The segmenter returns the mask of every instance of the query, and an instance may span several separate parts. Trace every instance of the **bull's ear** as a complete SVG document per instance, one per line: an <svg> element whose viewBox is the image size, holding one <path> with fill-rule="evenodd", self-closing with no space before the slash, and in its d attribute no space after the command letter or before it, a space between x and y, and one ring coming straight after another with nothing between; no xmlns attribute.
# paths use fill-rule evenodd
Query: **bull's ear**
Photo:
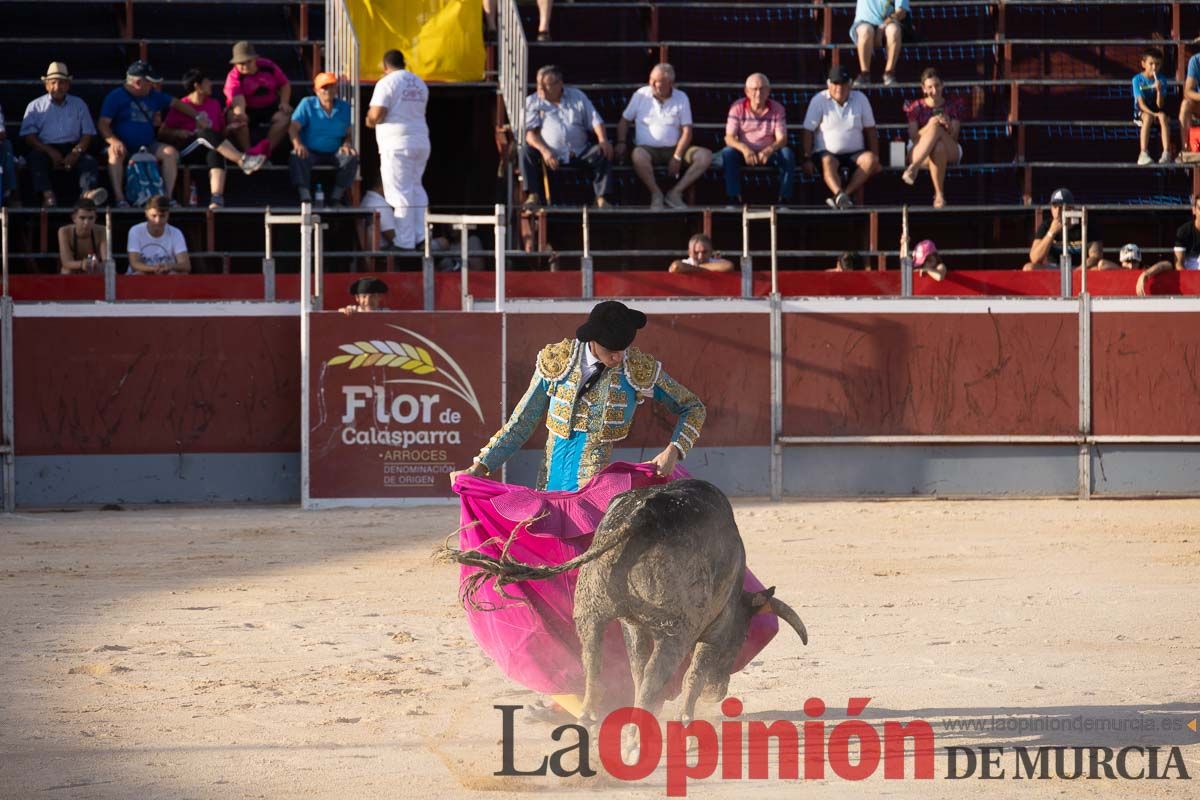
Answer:
<svg viewBox="0 0 1200 800"><path fill-rule="evenodd" d="M776 588L772 586L765 590L753 592L743 592L743 599L750 608L755 609L759 609L768 603L773 596Z"/></svg>

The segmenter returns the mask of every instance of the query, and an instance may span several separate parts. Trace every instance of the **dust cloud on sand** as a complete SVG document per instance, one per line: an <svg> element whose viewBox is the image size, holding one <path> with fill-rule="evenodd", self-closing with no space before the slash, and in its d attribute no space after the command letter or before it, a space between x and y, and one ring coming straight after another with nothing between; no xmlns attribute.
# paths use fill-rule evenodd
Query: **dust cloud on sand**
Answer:
<svg viewBox="0 0 1200 800"><path fill-rule="evenodd" d="M430 561L432 548L457 526L453 508L308 512L279 507L23 513L0 521L0 798L267 798L664 796L663 771L633 785L610 778L502 778L492 774L501 768L499 704L528 705L538 698L507 680L476 647L456 601L457 569ZM881 768L863 786L833 776L804 782L711 780L689 784L691 797L878 796L932 797L1195 796L1200 779L1200 736L1185 725L1200 714L1200 501L790 502L736 501L751 568L803 616L812 638L807 648L785 629L729 687L746 704L743 719L804 721L803 702L814 695L828 703L827 725L843 720L848 697L870 697L866 721L925 719L934 725L939 750L934 781L884 781ZM1179 745L1192 781L947 781L941 747L952 745ZM516 765L527 770L556 748L551 726L517 715ZM1008 720L1110 720L1107 732L1010 730Z"/></svg>

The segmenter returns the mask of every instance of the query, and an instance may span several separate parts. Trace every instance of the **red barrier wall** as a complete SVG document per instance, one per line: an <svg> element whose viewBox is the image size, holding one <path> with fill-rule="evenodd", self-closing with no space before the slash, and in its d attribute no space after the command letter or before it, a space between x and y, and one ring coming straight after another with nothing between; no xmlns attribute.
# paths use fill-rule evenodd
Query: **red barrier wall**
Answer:
<svg viewBox="0 0 1200 800"><path fill-rule="evenodd" d="M980 434L1072 434L1078 431L1077 344L1077 316L1065 314L914 314L786 314L783 319L784 349L784 434L798 436L935 434L965 435Z"/></svg>
<svg viewBox="0 0 1200 800"><path fill-rule="evenodd" d="M263 298L263 281L260 275L147 276L117 276L117 297L129 300L239 299L256 300ZM601 297L741 296L740 273L676 275L661 271L599 272L595 274L595 295ZM1058 296L1060 287L1058 271L952 271L942 283L918 275L913 282L915 296ZM780 293L785 296L899 296L900 272L895 271L840 273L813 271L781 272L779 278ZM17 301L103 300L102 276L18 275L11 278L12 294ZM511 298L580 298L582 285L579 272L509 272L506 277L506 295ZM389 284L388 307L395 310L419 310L424 305L421 272L373 273ZM1133 296L1138 273L1124 270L1092 271L1087 274L1090 294ZM1200 295L1200 273L1171 271L1151 279L1150 295ZM437 309L460 310L461 274L437 273L435 283L435 300ZM325 275L326 308L334 308L349 302L348 285L364 274L332 273ZM478 272L469 274L471 295L482 301L494 298L494 273ZM279 300L298 300L299 276L278 275L276 292ZM761 297L770 293L770 273L758 269L753 276L753 295ZM1075 292L1079 290L1080 272L1074 274Z"/></svg>
<svg viewBox="0 0 1200 800"><path fill-rule="evenodd" d="M1092 318L1092 347L1093 429L1096 434L1193 435L1200 433L1200 349L1200 313L1177 312L1165 313L1131 313L1093 313Z"/></svg>
<svg viewBox="0 0 1200 800"><path fill-rule="evenodd" d="M299 319L286 317L19 318L14 321L14 382L15 446L21 455L216 452L286 452L299 450Z"/></svg>

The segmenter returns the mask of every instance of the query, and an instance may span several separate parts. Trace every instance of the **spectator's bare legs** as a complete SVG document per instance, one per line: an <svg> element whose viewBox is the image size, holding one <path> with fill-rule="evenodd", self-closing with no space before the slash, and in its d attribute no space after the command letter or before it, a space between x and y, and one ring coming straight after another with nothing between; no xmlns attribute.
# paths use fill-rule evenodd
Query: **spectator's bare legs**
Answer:
<svg viewBox="0 0 1200 800"><path fill-rule="evenodd" d="M670 194L679 195L698 180L711 165L712 157L712 152L706 148L697 147L693 152L693 161L674 187L670 190Z"/></svg>
<svg viewBox="0 0 1200 800"><path fill-rule="evenodd" d="M857 157L855 162L858 168L851 174L850 179L845 189L846 194L851 195L863 186L871 177L880 172L882 168L879 160L875 153L869 150L865 150Z"/></svg>
<svg viewBox="0 0 1200 800"><path fill-rule="evenodd" d="M483 13L486 19L486 26L488 31L495 32L497 29L495 0L482 0Z"/></svg>
<svg viewBox="0 0 1200 800"><path fill-rule="evenodd" d="M123 153L119 154L114 152L114 148L110 146L107 151L108 163L108 170L110 178L110 183L113 189L114 197L117 204L126 200L124 192L123 182L124 172L124 160Z"/></svg>
<svg viewBox="0 0 1200 800"><path fill-rule="evenodd" d="M287 136L290 120L290 115L280 111L276 111L273 115L267 137L269 142L269 149L266 154L268 157Z"/></svg>
<svg viewBox="0 0 1200 800"><path fill-rule="evenodd" d="M1189 142L1193 116L1200 107L1200 103L1186 98L1181 101L1180 119L1182 147L1181 145L1181 152L1190 150Z"/></svg>
<svg viewBox="0 0 1200 800"><path fill-rule="evenodd" d="M943 137L935 144L931 152L927 163L934 189L933 207L940 208L945 207L944 184L947 164L952 163L948 151L953 151L954 160L957 161L957 147L949 137Z"/></svg>
<svg viewBox="0 0 1200 800"><path fill-rule="evenodd" d="M217 152L223 156L228 160L240 166L245 155L227 139L224 139L217 148Z"/></svg>
<svg viewBox="0 0 1200 800"><path fill-rule="evenodd" d="M894 74L899 59L902 42L902 30L898 22L892 21L883 26L884 37L886 41L886 55L885 74Z"/></svg>
<svg viewBox="0 0 1200 800"><path fill-rule="evenodd" d="M163 179L165 194L168 198L172 198L178 172L179 153L172 145L160 144L155 154L159 162Z"/></svg>
<svg viewBox="0 0 1200 800"><path fill-rule="evenodd" d="M661 207L663 200L663 195L656 181L653 169L653 165L650 153L642 147L634 147L631 156L631 161L634 172L651 193L651 205Z"/></svg>
<svg viewBox="0 0 1200 800"><path fill-rule="evenodd" d="M1140 145L1140 152L1148 152L1149 146L1150 130L1156 120L1160 125L1163 153L1167 155L1170 151L1170 124L1166 112L1150 113L1142 110L1141 115L1141 125L1139 137Z"/></svg>
<svg viewBox="0 0 1200 800"><path fill-rule="evenodd" d="M843 191L840 178L839 171L840 164L837 157L826 153L821 159L822 175L827 186L835 197Z"/></svg>
<svg viewBox="0 0 1200 800"><path fill-rule="evenodd" d="M860 66L860 72L865 76L869 76L873 53L879 39L876 28L866 23L860 23L855 30L857 42L856 43Z"/></svg>
<svg viewBox="0 0 1200 800"><path fill-rule="evenodd" d="M210 194L215 195L223 195L226 177L226 169L209 168L209 172Z"/></svg>
<svg viewBox="0 0 1200 800"><path fill-rule="evenodd" d="M1148 152L1150 131L1153 121L1155 115L1145 111L1141 111L1141 123L1139 135L1140 152Z"/></svg>
<svg viewBox="0 0 1200 800"><path fill-rule="evenodd" d="M539 15L538 34L550 33L550 23L553 0L537 0L537 4Z"/></svg>
<svg viewBox="0 0 1200 800"><path fill-rule="evenodd" d="M942 125L932 118L920 132L919 138L912 151L910 164L901 178L911 185L915 180L917 171L923 166L928 165L935 192L933 207L944 207L944 181L946 165L959 162L958 145Z"/></svg>

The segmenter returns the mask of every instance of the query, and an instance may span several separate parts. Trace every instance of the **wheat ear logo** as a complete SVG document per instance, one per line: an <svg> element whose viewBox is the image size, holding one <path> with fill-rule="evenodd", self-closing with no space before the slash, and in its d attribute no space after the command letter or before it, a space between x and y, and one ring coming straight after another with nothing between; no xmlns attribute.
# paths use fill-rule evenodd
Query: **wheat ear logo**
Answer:
<svg viewBox="0 0 1200 800"><path fill-rule="evenodd" d="M338 346L344 353L328 359L327 366L348 365L350 370L368 367L384 367L410 372L416 376L439 375L441 380L408 377L387 379L384 383L428 385L442 389L463 399L477 414L481 422L485 421L478 399L470 382L457 362L433 341L411 330L395 325L388 326L418 341L425 346L386 340L366 340ZM430 351L440 357L446 366L439 366Z"/></svg>

